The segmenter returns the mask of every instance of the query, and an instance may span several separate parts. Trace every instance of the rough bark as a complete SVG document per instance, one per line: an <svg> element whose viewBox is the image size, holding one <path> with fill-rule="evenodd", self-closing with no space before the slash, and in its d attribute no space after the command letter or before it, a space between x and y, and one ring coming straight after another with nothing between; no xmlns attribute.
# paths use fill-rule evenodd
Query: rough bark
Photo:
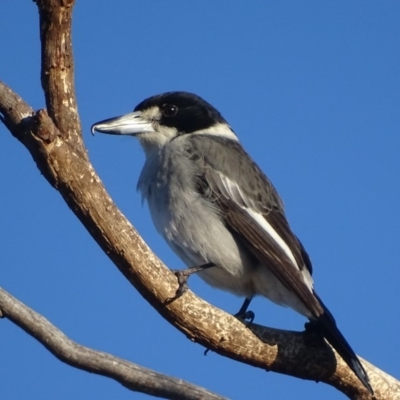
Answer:
<svg viewBox="0 0 400 400"><path fill-rule="evenodd" d="M315 339L311 334L284 331L253 325L250 329L233 317L207 303L189 291L180 298L170 303L166 301L173 296L177 287L176 277L154 254L113 202L90 163L82 138L73 81L74 77L71 31L72 0L38 0L42 48L42 84L45 94L47 111L42 110L35 112L20 97L0 81L0 109L3 121L13 135L29 150L39 169L52 186L58 190L62 197L99 245L129 281L160 314L190 339L220 354L256 367L305 379L324 382L333 386L352 399L370 399L371 397L344 362L325 341ZM400 382L364 361L377 399L400 399ZM11 318L7 311L3 310L5 316Z"/></svg>

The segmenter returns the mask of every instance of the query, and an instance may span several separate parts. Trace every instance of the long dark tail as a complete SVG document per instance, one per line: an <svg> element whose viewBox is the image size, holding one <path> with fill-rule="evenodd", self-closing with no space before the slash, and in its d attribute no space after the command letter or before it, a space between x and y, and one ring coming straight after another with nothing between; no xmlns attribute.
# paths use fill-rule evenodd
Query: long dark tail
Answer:
<svg viewBox="0 0 400 400"><path fill-rule="evenodd" d="M336 321L328 309L317 295L315 292L314 293L324 310L324 313L317 319L313 321L322 332L324 336L333 347L340 355L355 374L371 394L373 395L373 390L370 384L368 375L355 353L336 325Z"/></svg>

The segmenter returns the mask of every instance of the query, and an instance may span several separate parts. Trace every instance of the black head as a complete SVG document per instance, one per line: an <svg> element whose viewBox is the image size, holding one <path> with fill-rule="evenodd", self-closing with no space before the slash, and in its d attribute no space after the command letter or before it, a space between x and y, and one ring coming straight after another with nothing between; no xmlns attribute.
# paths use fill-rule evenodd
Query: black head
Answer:
<svg viewBox="0 0 400 400"><path fill-rule="evenodd" d="M220 123L225 124L227 123L218 110L216 110L213 106L197 95L187 92L176 91L178 92L168 92L148 98L136 106L134 111L139 111L143 112L155 107L161 111L158 117L158 123L164 126L176 128L179 133L190 133L206 129Z"/></svg>

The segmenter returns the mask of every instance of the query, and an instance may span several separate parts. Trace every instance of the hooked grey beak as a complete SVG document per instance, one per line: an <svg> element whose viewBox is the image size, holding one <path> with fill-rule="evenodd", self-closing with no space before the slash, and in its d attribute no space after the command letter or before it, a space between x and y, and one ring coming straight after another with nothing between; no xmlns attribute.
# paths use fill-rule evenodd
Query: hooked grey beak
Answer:
<svg viewBox="0 0 400 400"><path fill-rule="evenodd" d="M141 111L137 111L121 116L104 120L96 123L93 126L92 124L91 131L93 135L95 131L108 134L125 135L130 135L134 136L140 133L151 132L155 132L150 122L141 117Z"/></svg>

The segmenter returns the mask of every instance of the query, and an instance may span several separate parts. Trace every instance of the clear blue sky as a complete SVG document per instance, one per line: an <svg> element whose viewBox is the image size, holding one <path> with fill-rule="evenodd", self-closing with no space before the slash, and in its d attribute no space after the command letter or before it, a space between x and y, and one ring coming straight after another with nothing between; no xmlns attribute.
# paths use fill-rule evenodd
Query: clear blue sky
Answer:
<svg viewBox="0 0 400 400"><path fill-rule="evenodd" d="M90 135L89 126L98 120L126 113L147 96L170 90L185 90L197 93L217 107L239 135L244 146L273 181L284 200L291 225L305 245L313 261L316 289L334 314L341 329L358 354L394 376L400 377L398 354L400 346L399 324L400 170L400 2L242 1L195 2L127 1L79 1L75 9L73 39L75 47L76 87L86 144L93 164L112 196L159 257L172 269L184 266L155 232L146 207L142 207L135 186L145 156L134 139ZM245 366L212 353L204 358L202 349L164 321L127 282L98 247L58 195L41 176L26 149L0 125L0 179L1 185L0 250L0 285L39 312L79 343L103 350L167 374L180 377L234 399L342 399L343 395L326 385L296 379ZM2 399L141 399L147 396L130 392L112 380L85 373L62 364L8 320L0 320L1 361L0 370ZM0 15L1 48L0 77L36 109L45 107L40 85L40 48L36 5L31 1L4 2ZM258 323L275 327L303 330L304 318L259 298L252 305ZM235 313L243 300L209 287L196 277L189 282L192 289L207 301Z"/></svg>

